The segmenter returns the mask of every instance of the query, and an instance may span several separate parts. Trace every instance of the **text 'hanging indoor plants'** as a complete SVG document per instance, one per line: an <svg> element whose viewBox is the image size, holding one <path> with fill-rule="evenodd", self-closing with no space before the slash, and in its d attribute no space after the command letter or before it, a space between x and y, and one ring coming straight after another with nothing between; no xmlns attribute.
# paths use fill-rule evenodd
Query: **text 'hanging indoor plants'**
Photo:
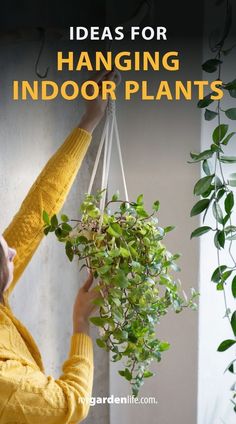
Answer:
<svg viewBox="0 0 236 424"><path fill-rule="evenodd" d="M86 266L92 269L95 278L99 279L98 288L102 296L95 301L99 307L99 316L89 318L93 324L99 327L99 337L96 341L98 346L113 353L112 360L125 362L123 369L119 371L120 375L130 382L133 395L137 396L144 379L153 375L149 368L150 363L154 360L160 361L162 352L169 348L169 343L158 339L155 333L155 326L171 307L177 313L186 307L196 308L194 301L197 295L193 289L191 297L188 301L185 294L181 295L179 282L174 281L171 271L178 271L178 267L175 262L179 255L169 253L162 243L164 237L173 227L160 228L155 215L159 208L159 202L155 201L152 206L153 210L152 214L148 214L144 207L143 195L139 195L136 202L123 201L119 199L119 193L114 194L111 200L107 202L103 214L99 208L99 202L104 194L102 190L93 195L87 193L80 207L81 215L80 219L69 219L66 215L62 215L60 223L56 215L50 218L44 210L45 234L53 231L59 241L65 243L66 253L71 262L75 256L83 263L82 267ZM110 204L117 206L113 214L109 209Z"/></svg>

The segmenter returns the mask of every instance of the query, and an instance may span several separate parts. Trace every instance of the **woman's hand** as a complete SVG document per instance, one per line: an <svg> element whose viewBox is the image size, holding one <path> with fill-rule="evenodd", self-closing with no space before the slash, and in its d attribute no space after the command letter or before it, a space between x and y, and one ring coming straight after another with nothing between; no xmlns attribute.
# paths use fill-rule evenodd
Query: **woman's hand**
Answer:
<svg viewBox="0 0 236 424"><path fill-rule="evenodd" d="M105 112L107 105L109 99L103 100L102 98L100 93L97 98L93 100L85 100L86 110L78 126L86 130L92 134L93 131L101 120ZM118 73L118 71L114 69L115 70L109 71L104 70L97 73L93 79L98 85L101 85L103 80L113 81ZM91 88L91 95L92 93L92 86ZM89 94L89 90L88 91Z"/></svg>
<svg viewBox="0 0 236 424"><path fill-rule="evenodd" d="M76 333L80 332L85 333L89 335L89 317L94 310L98 307L92 303L93 300L101 297L101 294L94 288L90 289L92 285L93 281L93 275L91 271L89 271L89 275L87 279L83 285L79 290L75 300L73 311L73 332Z"/></svg>

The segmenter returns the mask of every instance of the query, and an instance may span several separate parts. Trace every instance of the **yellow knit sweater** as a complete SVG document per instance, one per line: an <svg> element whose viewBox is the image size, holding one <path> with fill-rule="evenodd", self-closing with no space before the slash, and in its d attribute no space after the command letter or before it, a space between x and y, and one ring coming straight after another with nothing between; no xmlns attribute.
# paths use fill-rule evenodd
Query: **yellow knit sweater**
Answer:
<svg viewBox="0 0 236 424"><path fill-rule="evenodd" d="M42 212L44 208L51 215L59 211L70 189L82 162L91 140L91 135L83 129L75 128L62 145L48 162L31 188L21 206L19 211L3 234L9 245L17 249L17 255L15 261L15 273L14 280L4 296L5 300L5 306L0 303L0 424L70 424L79 422L87 416L89 408L89 403L83 403L83 398L91 396L93 377L93 348L91 338L84 333L77 333L71 336L70 347L68 357L62 367L62 375L57 379L45 375L40 353L30 333L14 315L8 302L8 298L14 287L33 255L43 237L43 229Z"/></svg>

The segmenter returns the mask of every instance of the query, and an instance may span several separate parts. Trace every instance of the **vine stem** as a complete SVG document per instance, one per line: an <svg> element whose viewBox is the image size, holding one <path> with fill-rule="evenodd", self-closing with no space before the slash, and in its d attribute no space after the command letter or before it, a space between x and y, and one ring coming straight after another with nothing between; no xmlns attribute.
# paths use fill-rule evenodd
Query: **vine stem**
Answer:
<svg viewBox="0 0 236 424"><path fill-rule="evenodd" d="M215 159L215 175L216 177L217 171L218 164L219 166L220 172L222 177L223 183L226 187L226 182L225 180L221 162L220 159L220 152L216 152ZM228 305L225 286L224 281L223 284L223 292L225 308L225 315L227 318L231 326L231 324L230 319L228 311L229 310ZM221 80L221 52L223 45L224 44L222 44L219 49L217 56L218 60L220 61L219 66L218 76L218 80ZM221 121L221 102L219 99L217 104L218 120L218 126L220 129ZM217 249L217 259L218 267L220 271L220 275L222 276L222 270L219 268L221 264L220 257L220 252L218 247ZM217 187L216 178L215 178L214 191L215 189L214 196L216 202L217 200ZM216 218L216 229L218 230L219 227L217 217ZM219 133L220 135L220 130ZM216 214L217 216L217 211Z"/></svg>

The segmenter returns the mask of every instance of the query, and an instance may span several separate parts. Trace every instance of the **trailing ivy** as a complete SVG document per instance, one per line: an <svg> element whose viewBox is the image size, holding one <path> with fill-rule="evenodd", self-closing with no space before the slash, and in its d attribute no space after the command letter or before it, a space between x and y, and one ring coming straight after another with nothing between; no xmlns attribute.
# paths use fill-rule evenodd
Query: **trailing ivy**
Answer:
<svg viewBox="0 0 236 424"><path fill-rule="evenodd" d="M204 116L206 121L217 120L217 124L212 133L212 140L208 150L198 153L191 153L191 163L201 163L204 176L195 185L193 193L201 198L193 207L191 211L191 217L203 213L203 224L208 213L212 213L215 219L215 227L202 226L194 230L191 235L191 238L198 237L210 232L214 235L213 240L216 250L218 266L212 273L211 281L215 284L217 290L222 291L225 304L225 316L228 320L232 333L232 338L222 341L218 347L218 352L223 352L230 348L236 344L236 311L231 311L228 306L228 290L226 293L226 287L231 284L231 291L233 298L236 298L236 258L233 253L232 249L233 243L236 239L236 226L232 224L232 217L235 212L235 196L232 187L236 187L236 173L231 174L229 179L226 179L224 172L224 166L236 163L236 156L226 156L225 150L231 141L236 142L235 138L236 132L229 132L229 121L236 121L236 107L223 110L221 106L221 101L215 102L211 101L209 93L202 101L198 102L198 108L205 108L205 112ZM220 2L226 4L226 17L222 36L219 42L211 48L214 57L209 59L202 65L202 69L208 73L218 72L218 80L222 82L222 68L225 58L236 45L226 49L225 45L230 29L232 22L232 8L229 0L225 0ZM231 98L236 98L236 79L229 82L223 82L223 87L225 91ZM232 402L234 406L234 410L236 413L236 384L232 386L233 395ZM235 363L236 358L228 365L227 370L232 373L236 373ZM221 252L228 253L223 263L221 261ZM211 109L207 108L211 103Z"/></svg>
<svg viewBox="0 0 236 424"><path fill-rule="evenodd" d="M131 383L133 395L137 396L140 388L145 379L154 375L148 368L153 360L160 361L163 352L169 349L169 343L156 337L155 330L162 317L167 314L171 307L177 314L187 307L196 308L195 299L197 295L193 289L189 300L181 293L179 281L174 280L172 273L179 270L176 261L180 255L168 252L162 241L166 234L174 228L172 226L161 228L158 223L157 213L159 208L159 202L155 201L152 206L152 214L148 213L144 206L143 195L139 195L135 202L126 202L119 199L119 193L113 195L112 199L106 203L104 213L100 212L99 205L103 190L94 195L86 194L85 198L80 207L81 219L71 220L63 214L60 221L55 215L50 218L45 211L43 217L45 224L44 233L54 232L58 240L65 244L66 253L70 261L76 258L86 266L92 269L94 276L99 279L98 288L102 296L96 302L99 307L99 315L91 318L91 322L100 328L100 335L97 339L97 344L101 348L112 352L112 361L125 361L125 366L118 373ZM111 203L115 208L115 212L111 214L110 207Z"/></svg>

